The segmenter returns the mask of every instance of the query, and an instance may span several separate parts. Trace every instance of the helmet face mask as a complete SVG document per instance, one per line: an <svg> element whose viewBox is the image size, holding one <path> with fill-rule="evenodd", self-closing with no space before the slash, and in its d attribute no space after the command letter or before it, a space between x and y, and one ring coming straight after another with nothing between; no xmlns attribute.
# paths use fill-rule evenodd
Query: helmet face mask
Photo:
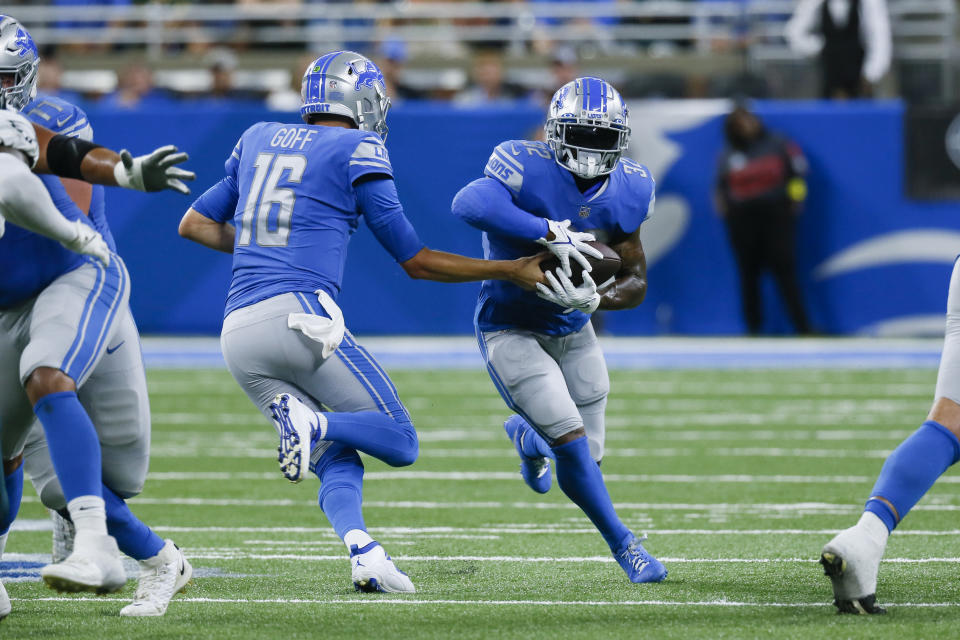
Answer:
<svg viewBox="0 0 960 640"><path fill-rule="evenodd" d="M363 55L350 51L335 51L322 56L309 65L303 77L301 96L303 100L301 115L307 123L314 114L328 114L348 118L361 130L375 132L384 140L388 131L386 118L390 105L382 73L374 63Z"/></svg>
<svg viewBox="0 0 960 640"><path fill-rule="evenodd" d="M36 96L39 59L37 48L29 33L14 19L8 16L0 15L0 107L17 111L21 110Z"/></svg>
<svg viewBox="0 0 960 640"><path fill-rule="evenodd" d="M546 139L553 151L558 164L581 178L592 179L612 172L629 143L628 110L619 93L608 83L598 78L585 77L577 79L565 85L558 90L551 103L545 128Z"/></svg>

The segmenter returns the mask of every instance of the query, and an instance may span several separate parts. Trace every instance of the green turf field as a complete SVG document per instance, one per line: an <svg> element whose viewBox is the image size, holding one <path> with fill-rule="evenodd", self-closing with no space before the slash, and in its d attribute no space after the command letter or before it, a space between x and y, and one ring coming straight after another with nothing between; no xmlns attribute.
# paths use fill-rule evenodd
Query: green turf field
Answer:
<svg viewBox="0 0 960 640"><path fill-rule="evenodd" d="M7 583L15 611L0 626L1 638L321 638L325 637L534 638L612 637L707 638L941 637L960 624L957 476L945 476L890 541L877 596L891 608L888 616L864 618L834 616L829 586L814 559L834 531L854 523L885 454L922 421L930 403L935 374L933 370L635 371L613 372L604 474L626 524L650 535L647 546L671 571L663 585L630 585L591 525L555 486L545 497L534 494L520 481L515 455L500 426L508 413L483 371L391 372L421 434L421 458L412 468L392 469L369 459L365 491L367 525L419 588L414 596L355 595L344 550L316 505L317 481L289 485L276 469L273 431L223 370L154 370L149 373L154 425L152 470L144 495L131 503L139 517L184 548L200 575L162 619L122 619L116 614L133 595L134 581L118 596L60 597L33 581ZM12 532L5 561L49 552L50 531ZM28 488L20 526L39 528L46 515Z"/></svg>

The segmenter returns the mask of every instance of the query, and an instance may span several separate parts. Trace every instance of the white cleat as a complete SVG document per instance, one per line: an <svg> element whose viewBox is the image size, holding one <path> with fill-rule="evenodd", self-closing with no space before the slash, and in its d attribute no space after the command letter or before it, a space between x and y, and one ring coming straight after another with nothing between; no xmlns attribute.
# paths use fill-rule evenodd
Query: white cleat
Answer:
<svg viewBox="0 0 960 640"><path fill-rule="evenodd" d="M12 608L10 599L3 584L0 582L0 621L10 614Z"/></svg>
<svg viewBox="0 0 960 640"><path fill-rule="evenodd" d="M278 448L278 460L282 474L292 483L299 483L309 472L312 443L313 437L320 426L320 417L302 402L289 394L278 394L270 406L275 425L281 438Z"/></svg>
<svg viewBox="0 0 960 640"><path fill-rule="evenodd" d="M163 616L171 600L176 594L184 591L192 576L193 571L192 567L181 551L169 538L159 553L152 558L140 561L140 573L134 602L120 610L120 616Z"/></svg>
<svg viewBox="0 0 960 640"><path fill-rule="evenodd" d="M75 539L75 548L72 554L62 562L45 566L41 571L42 578L49 587L60 592L73 592L88 591L100 594L116 592L126 584L126 575L115 540L112 536L78 532Z"/></svg>
<svg viewBox="0 0 960 640"><path fill-rule="evenodd" d="M50 514L53 526L52 549L52 558L51 562L55 564L63 561L73 552L74 540L76 533L75 528L72 522L64 518L56 511L52 510L48 510Z"/></svg>
<svg viewBox="0 0 960 640"><path fill-rule="evenodd" d="M870 534L862 525L858 524L839 533L823 547L820 560L826 574L831 580L835 599L834 603L839 613L860 614L882 614L887 612L876 604L876 588L879 565L885 549L885 540L880 541Z"/></svg>
<svg viewBox="0 0 960 640"><path fill-rule="evenodd" d="M411 593L416 591L412 582L406 574L398 569L382 547L378 542L374 541L358 549L356 545L352 545L350 559L352 570L352 579L356 590L364 592Z"/></svg>

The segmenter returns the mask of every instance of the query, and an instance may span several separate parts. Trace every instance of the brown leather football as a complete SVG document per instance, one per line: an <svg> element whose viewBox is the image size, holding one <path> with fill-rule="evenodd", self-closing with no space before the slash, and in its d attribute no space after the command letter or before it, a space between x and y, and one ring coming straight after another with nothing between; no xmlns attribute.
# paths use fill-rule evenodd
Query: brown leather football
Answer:
<svg viewBox="0 0 960 640"><path fill-rule="evenodd" d="M608 246L600 242L592 241L586 243L603 253L603 259L596 259L591 256L584 254L592 268L590 274L599 289L615 276L620 271L622 264L621 257ZM583 269L579 262L571 258L570 262L572 273L571 281L577 286L583 283L582 273ZM541 270L545 272L559 269L560 263L556 256L551 256L540 263Z"/></svg>

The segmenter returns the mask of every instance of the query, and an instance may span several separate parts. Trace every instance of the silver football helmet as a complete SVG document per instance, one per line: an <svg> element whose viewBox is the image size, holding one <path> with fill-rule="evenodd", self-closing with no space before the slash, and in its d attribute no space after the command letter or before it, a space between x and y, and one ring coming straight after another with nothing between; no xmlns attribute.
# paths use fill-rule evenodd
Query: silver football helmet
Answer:
<svg viewBox="0 0 960 640"><path fill-rule="evenodd" d="M14 18L0 14L0 107L17 111L22 110L37 94L37 77L40 59L37 48L31 36Z"/></svg>
<svg viewBox="0 0 960 640"><path fill-rule="evenodd" d="M554 152L556 162L581 178L589 179L612 173L629 142L628 110L621 94L609 83L596 77L582 77L566 84L556 92L551 102L545 127L545 139Z"/></svg>
<svg viewBox="0 0 960 640"><path fill-rule="evenodd" d="M303 102L300 112L305 122L311 114L332 114L350 118L360 130L377 132L383 140L387 135L386 117L390 106L382 72L376 64L361 54L350 51L335 51L322 56L309 65L303 76L301 95Z"/></svg>

